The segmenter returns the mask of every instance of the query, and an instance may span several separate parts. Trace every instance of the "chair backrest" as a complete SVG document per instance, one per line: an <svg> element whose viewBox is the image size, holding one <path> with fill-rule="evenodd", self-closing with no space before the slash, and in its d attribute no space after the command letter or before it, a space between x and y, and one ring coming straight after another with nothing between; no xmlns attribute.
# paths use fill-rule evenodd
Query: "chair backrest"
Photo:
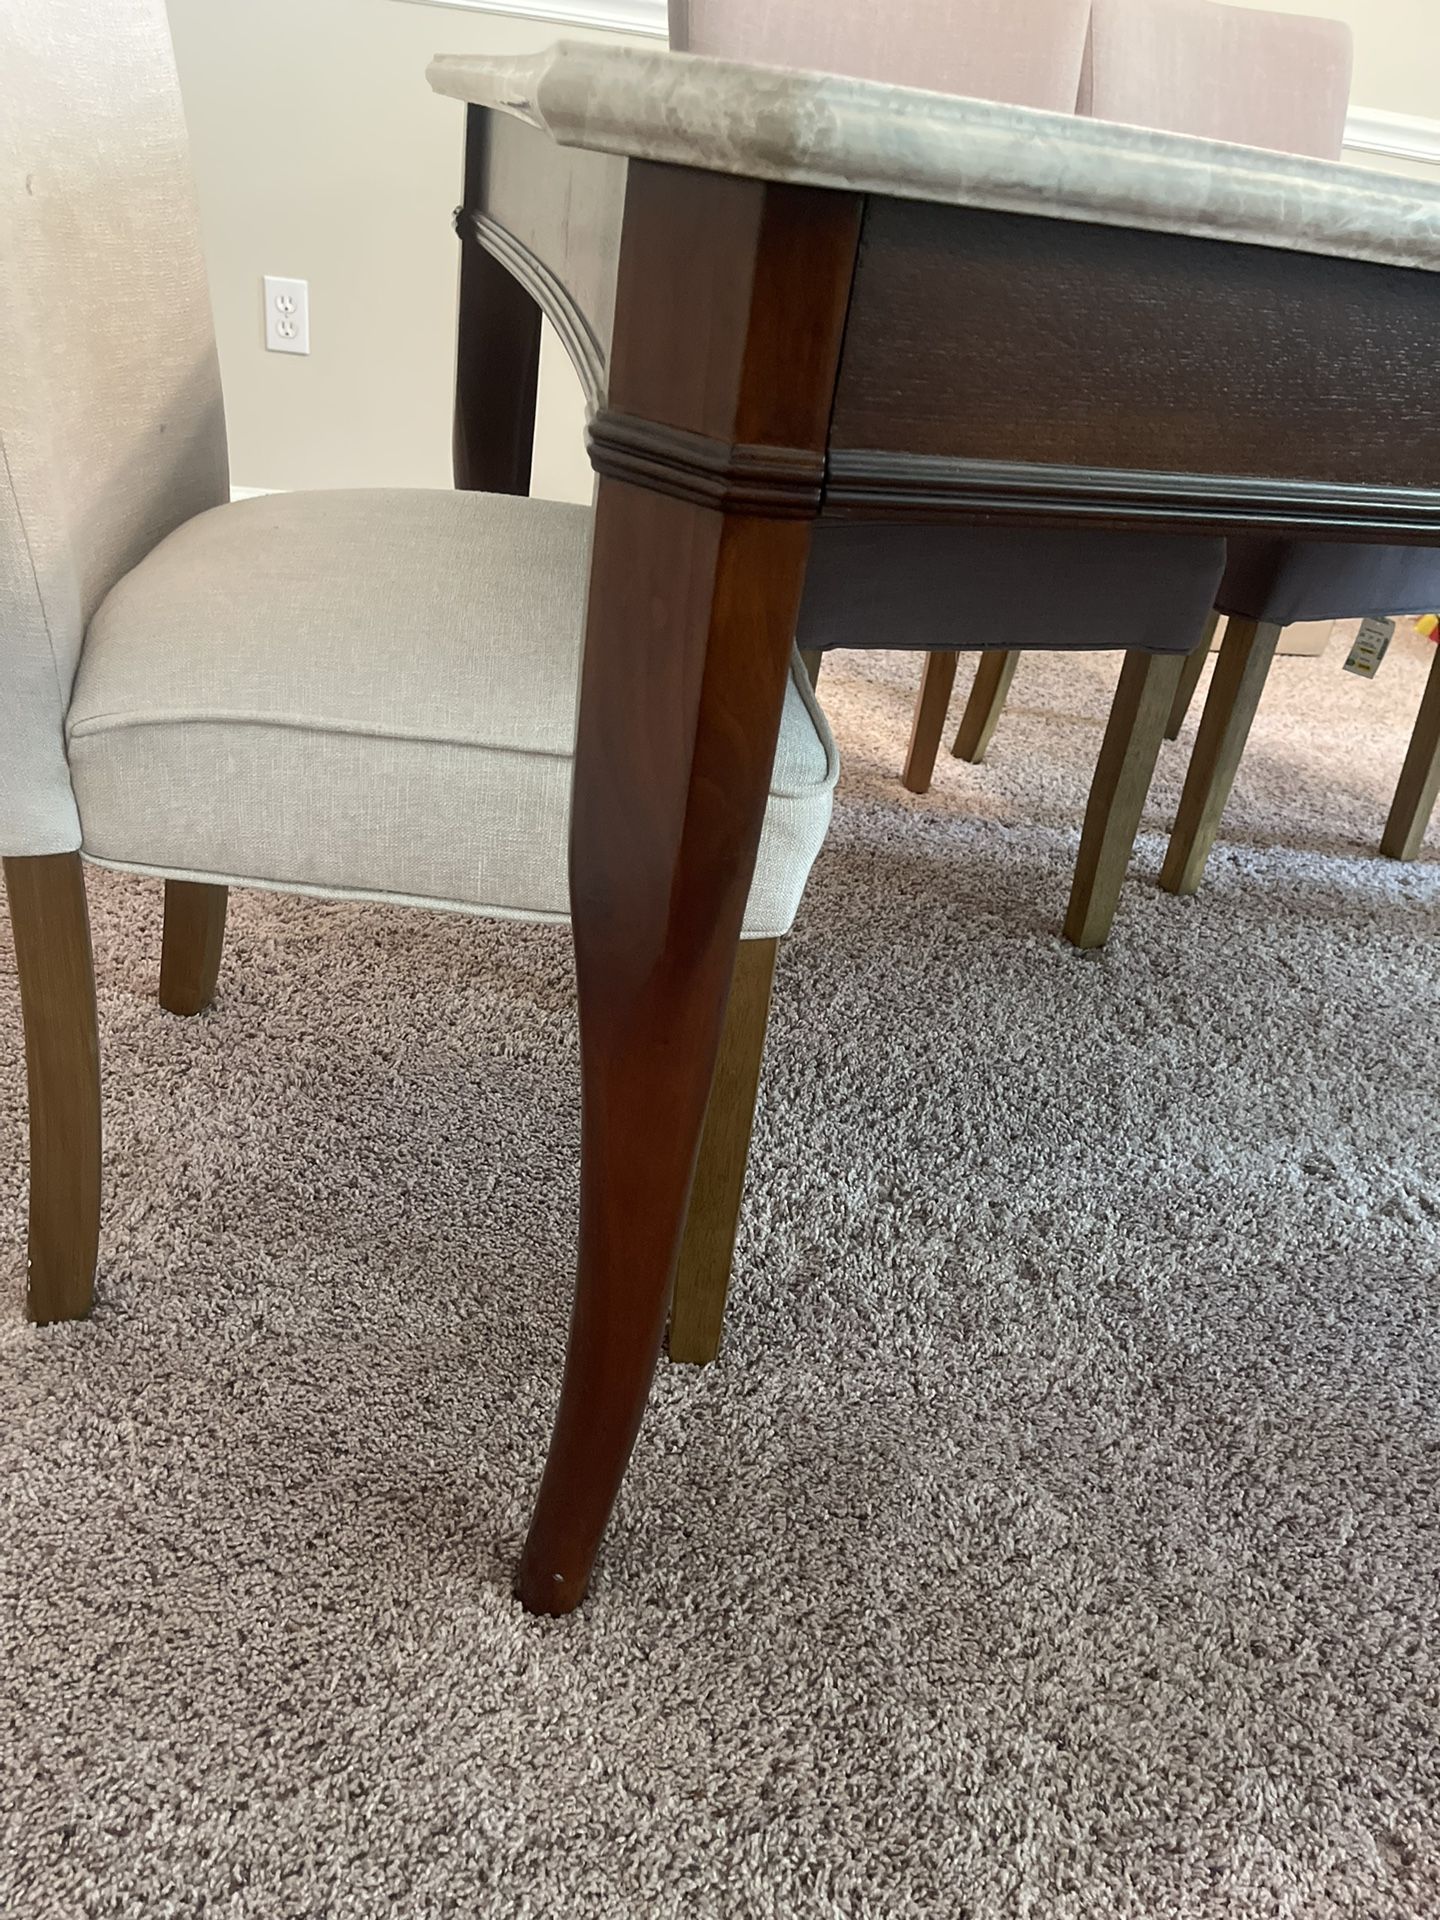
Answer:
<svg viewBox="0 0 1440 1920"><path fill-rule="evenodd" d="M677 51L783 67L803 68L1070 113L1075 111L1091 0L669 0L670 44Z"/></svg>
<svg viewBox="0 0 1440 1920"><path fill-rule="evenodd" d="M1079 110L1083 115L1324 159L1338 159L1343 144L1353 66L1353 38L1349 27L1340 21L1219 4L1212 0L1093 0Z"/></svg>
<svg viewBox="0 0 1440 1920"><path fill-rule="evenodd" d="M86 624L107 590L173 527L229 495L219 379L187 146L163 0L3 0L0 10L0 855L66 852L80 843L63 746L63 723Z"/></svg>

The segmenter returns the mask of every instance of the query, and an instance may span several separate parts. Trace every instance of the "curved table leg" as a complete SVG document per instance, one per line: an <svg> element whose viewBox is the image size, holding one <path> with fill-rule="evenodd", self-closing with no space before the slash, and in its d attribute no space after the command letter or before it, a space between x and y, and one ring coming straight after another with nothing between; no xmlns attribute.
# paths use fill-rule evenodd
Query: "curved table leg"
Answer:
<svg viewBox="0 0 1440 1920"><path fill-rule="evenodd" d="M664 1327L767 799L809 550L859 228L856 199L631 162L627 184L610 407L591 426L592 457L600 473L571 810L570 892L579 994L583 1088L580 1240L574 1306L559 1411L515 1590L530 1611L565 1614L581 1601L644 1411Z"/></svg>
<svg viewBox="0 0 1440 1920"><path fill-rule="evenodd" d="M531 1611L565 1613L580 1602L642 1418L661 1342L768 790L809 535L805 523L729 521L688 505L607 481L601 489L574 787L571 892L579 991L583 1077L581 1215L576 1292L559 1413L516 1586ZM688 633L657 634L643 609L660 602L684 608Z"/></svg>

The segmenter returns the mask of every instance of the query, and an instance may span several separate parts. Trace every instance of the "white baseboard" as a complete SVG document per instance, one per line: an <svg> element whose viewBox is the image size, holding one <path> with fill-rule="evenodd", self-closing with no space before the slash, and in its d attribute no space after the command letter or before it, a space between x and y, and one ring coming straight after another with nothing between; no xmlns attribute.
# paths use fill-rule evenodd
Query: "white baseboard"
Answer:
<svg viewBox="0 0 1440 1920"><path fill-rule="evenodd" d="M583 27L668 39L668 0L411 0L411 4L422 4L511 16L540 22Z"/></svg>
<svg viewBox="0 0 1440 1920"><path fill-rule="evenodd" d="M231 492L231 501L236 501L265 496L278 490L265 488L252 488L232 485Z"/></svg>
<svg viewBox="0 0 1440 1920"><path fill-rule="evenodd" d="M1347 122L1346 145L1348 150L1440 166L1440 121L1418 115L1402 114L1357 106L1352 108Z"/></svg>

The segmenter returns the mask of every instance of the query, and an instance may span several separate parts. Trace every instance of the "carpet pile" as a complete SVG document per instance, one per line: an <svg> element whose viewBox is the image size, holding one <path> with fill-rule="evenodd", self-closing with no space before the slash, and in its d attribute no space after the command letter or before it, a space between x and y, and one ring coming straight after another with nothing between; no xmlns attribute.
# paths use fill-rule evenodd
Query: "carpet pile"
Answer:
<svg viewBox="0 0 1440 1920"><path fill-rule="evenodd" d="M98 1313L90 1324L39 1332L23 1324L23 1065L7 925L0 943L0 1903L7 1920L57 1916L825 1920L1440 1915L1440 861L1399 868L1374 853L1430 655L1406 637L1372 686L1327 661L1278 663L1204 893L1178 902L1153 885L1195 724L1165 752L1113 941L1097 956L1069 950L1057 934L1116 660L1027 658L985 768L942 759L932 795L912 801L897 782L919 661L889 654L830 661L821 684L846 761L834 831L782 963L731 1319L721 1363L705 1372L665 1366L588 1606L566 1624L527 1620L508 1592L558 1385L577 1201L576 1033L563 934L257 895L236 896L217 1005L192 1023L158 1009L159 888L92 876L106 1081L107 1197Z"/></svg>

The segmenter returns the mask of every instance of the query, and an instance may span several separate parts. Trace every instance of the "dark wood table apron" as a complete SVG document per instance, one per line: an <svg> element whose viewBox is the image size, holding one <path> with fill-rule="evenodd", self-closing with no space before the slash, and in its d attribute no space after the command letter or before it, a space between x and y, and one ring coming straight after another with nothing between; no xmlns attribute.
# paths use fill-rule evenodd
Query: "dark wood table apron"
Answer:
<svg viewBox="0 0 1440 1920"><path fill-rule="evenodd" d="M470 107L457 411L457 484L527 489L541 306L556 323L594 408L588 441L599 484L574 788L570 867L583 1067L582 1209L574 1310L560 1406L516 1590L532 1611L568 1612L582 1597L643 1415L657 1356L762 819L812 526L818 517L1245 533L1440 545L1440 399L1434 274L1244 244L777 184L556 148L542 131Z"/></svg>

